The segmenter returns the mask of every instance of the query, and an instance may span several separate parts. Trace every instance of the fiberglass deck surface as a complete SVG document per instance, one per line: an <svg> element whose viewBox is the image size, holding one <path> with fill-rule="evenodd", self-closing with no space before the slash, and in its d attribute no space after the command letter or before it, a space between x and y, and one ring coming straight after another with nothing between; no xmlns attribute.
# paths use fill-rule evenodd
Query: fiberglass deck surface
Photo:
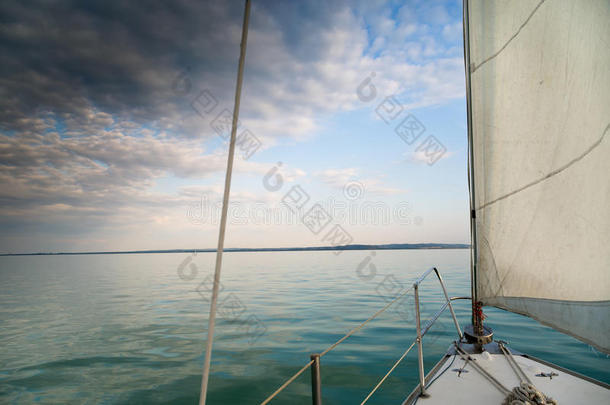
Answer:
<svg viewBox="0 0 610 405"><path fill-rule="evenodd" d="M465 361L451 351L452 355L447 356L434 375L429 376L427 382L437 378L426 390L431 396L417 398L417 405L456 404L501 404L506 396L500 390L470 364L472 360L464 367ZM545 364L524 356L515 354L514 359L536 387L547 396L553 398L560 404L578 404L582 403L603 404L610 404L610 389L598 384L591 380L569 373L565 370ZM509 389L519 385L519 380L503 354L492 354L485 352L481 354L470 354L477 363ZM546 374L553 373L558 374L552 378L537 376L541 372ZM465 367L461 374L457 371ZM408 399L405 403L412 404Z"/></svg>

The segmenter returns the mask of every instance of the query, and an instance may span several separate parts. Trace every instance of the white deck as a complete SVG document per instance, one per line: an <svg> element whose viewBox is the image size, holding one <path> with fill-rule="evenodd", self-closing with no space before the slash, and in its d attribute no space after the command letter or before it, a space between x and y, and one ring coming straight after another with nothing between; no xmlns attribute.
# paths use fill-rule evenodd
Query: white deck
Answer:
<svg viewBox="0 0 610 405"><path fill-rule="evenodd" d="M501 404L506 396L484 376L471 365L472 360L466 365L463 372L458 376L458 370L462 368L465 362L457 355L450 367L455 351L450 350L451 355L445 358L433 375L427 376L426 384L441 373L444 373L430 385L426 390L431 396L417 398L417 405L454 404ZM535 386L548 397L555 399L560 404L578 404L582 403L601 404L610 404L610 389L584 377L560 368L551 366L513 352L515 361L527 375ZM503 354L491 354L487 353L470 355L476 362L509 389L519 385L519 380ZM553 372L559 375L551 378L536 376L542 372L547 373ZM414 398L408 397L404 404L413 404ZM492 348L491 353L495 352Z"/></svg>

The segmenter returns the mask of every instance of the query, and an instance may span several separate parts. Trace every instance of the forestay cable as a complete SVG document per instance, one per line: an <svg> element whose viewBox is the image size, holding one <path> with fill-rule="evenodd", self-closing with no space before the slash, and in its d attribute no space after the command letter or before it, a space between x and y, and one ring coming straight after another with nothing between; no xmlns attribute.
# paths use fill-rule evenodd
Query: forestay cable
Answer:
<svg viewBox="0 0 610 405"><path fill-rule="evenodd" d="M218 296L224 244L228 207L235 148L237 124L239 114L240 100L247 40L249 16L250 14L250 0L246 0L240 50L240 54L238 70L230 141L229 146L227 167L219 234L213 287L208 326L208 334L205 351L205 355L199 404L205 405L209 378L211 357Z"/></svg>

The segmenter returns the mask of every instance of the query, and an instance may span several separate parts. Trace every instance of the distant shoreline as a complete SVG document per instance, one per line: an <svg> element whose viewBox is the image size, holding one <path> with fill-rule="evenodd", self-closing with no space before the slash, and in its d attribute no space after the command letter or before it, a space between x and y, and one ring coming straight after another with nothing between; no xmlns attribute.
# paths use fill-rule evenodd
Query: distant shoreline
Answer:
<svg viewBox="0 0 610 405"><path fill-rule="evenodd" d="M360 250L400 250L423 249L467 249L471 246L467 244L427 243L419 243L415 244L407 244L357 245L306 247L268 248L227 248L223 250L226 252L272 252L295 251L327 251ZM79 252L48 252L26 253L2 253L0 256L44 256L67 255L97 255L120 254L147 254L170 253L207 253L216 252L216 249L194 249L143 250L121 251L101 251Z"/></svg>

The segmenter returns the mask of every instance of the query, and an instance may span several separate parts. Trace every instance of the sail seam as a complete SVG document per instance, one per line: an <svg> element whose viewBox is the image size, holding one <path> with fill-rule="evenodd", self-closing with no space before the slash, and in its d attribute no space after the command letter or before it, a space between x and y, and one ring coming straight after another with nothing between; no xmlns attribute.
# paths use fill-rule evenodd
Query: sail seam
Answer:
<svg viewBox="0 0 610 405"><path fill-rule="evenodd" d="M495 58L519 35L522 30L529 22L533 16L537 11L540 7L546 0L541 0L533 10L528 17L522 24L519 28L508 40L499 50L487 58L477 65L473 66L470 73L473 73L483 65L491 60Z"/></svg>
<svg viewBox="0 0 610 405"><path fill-rule="evenodd" d="M499 201L507 198L527 189L544 181L562 172L585 157L601 144L610 128L610 124L608 124L605 129L600 138L593 144L583 153L566 164L559 168L552 171L543 177L525 185L515 190L493 200L485 203L477 208L477 210L480 210L495 203Z"/></svg>

